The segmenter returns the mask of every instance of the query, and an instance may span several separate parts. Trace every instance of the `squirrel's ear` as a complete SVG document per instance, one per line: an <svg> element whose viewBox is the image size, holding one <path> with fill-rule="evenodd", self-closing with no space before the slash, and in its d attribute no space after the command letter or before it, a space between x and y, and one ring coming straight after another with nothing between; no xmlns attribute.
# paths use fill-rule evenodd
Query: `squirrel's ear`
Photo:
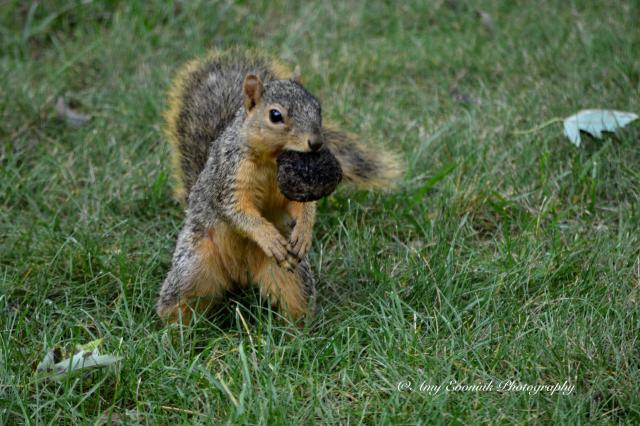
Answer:
<svg viewBox="0 0 640 426"><path fill-rule="evenodd" d="M302 82L301 77L301 72L300 67L299 65L295 65L297 66L295 67L291 77L291 80L299 84L303 83Z"/></svg>
<svg viewBox="0 0 640 426"><path fill-rule="evenodd" d="M264 88L262 83L260 79L257 75L249 74L245 77L243 85L244 101L245 110L248 112L254 108L260 101Z"/></svg>

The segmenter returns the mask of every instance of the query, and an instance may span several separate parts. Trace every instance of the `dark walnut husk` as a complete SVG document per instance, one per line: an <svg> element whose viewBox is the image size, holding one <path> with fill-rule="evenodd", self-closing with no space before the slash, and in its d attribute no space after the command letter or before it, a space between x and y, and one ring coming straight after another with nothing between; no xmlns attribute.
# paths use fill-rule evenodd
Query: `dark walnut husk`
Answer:
<svg viewBox="0 0 640 426"><path fill-rule="evenodd" d="M279 188L283 195L290 200L302 202L314 201L329 195L335 190L342 178L342 170L335 156L327 148L314 152L283 151L277 158L277 179Z"/></svg>

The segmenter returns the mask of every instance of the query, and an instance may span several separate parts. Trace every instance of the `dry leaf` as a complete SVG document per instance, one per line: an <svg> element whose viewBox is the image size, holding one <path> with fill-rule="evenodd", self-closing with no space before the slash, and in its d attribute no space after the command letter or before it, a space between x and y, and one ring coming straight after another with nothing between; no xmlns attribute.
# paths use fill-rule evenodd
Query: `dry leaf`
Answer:
<svg viewBox="0 0 640 426"><path fill-rule="evenodd" d="M60 349L56 347L48 352L36 368L36 377L39 379L49 379L60 380L69 373L93 367L102 367L111 365L122 359L112 355L101 355L97 347L102 343L102 339L98 339L84 345L78 346L79 350L70 358L59 360L62 357Z"/></svg>
<svg viewBox="0 0 640 426"><path fill-rule="evenodd" d="M614 132L618 129L637 119L638 115L634 113L611 110L591 109L589 110L582 110L571 116L564 119L564 133L571 142L578 147L581 145L580 131L586 132L598 139L602 138L602 132Z"/></svg>
<svg viewBox="0 0 640 426"><path fill-rule="evenodd" d="M62 97L58 97L55 108L58 118L62 120L69 125L73 127L79 127L83 125L91 119L91 115L85 114L75 110L70 107L65 101Z"/></svg>
<svg viewBox="0 0 640 426"><path fill-rule="evenodd" d="M488 12L482 10L478 10L477 13L483 26L488 33L490 34L494 34L495 32L495 26L493 20L491 16Z"/></svg>

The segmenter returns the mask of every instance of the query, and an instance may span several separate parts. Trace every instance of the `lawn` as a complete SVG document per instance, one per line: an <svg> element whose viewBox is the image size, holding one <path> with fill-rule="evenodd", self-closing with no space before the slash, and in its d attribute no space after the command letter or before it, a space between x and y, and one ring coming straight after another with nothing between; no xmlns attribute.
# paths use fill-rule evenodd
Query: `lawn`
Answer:
<svg viewBox="0 0 640 426"><path fill-rule="evenodd" d="M640 423L640 122L600 141L587 137L579 150L568 142L559 123L529 132L520 132L585 108L609 108L640 113L640 4L636 1L507 1L311 2L17 1L0 2L0 424L66 424L107 422L162 424L217 423L326 424L621 423ZM324 116L354 132L403 153L407 165L402 184L392 193L368 193L344 187L320 203L311 260L318 281L320 312L306 330L288 324L254 292L233 294L220 309L184 327L162 325L154 311L155 297L169 265L184 211L173 199L166 144L161 131L165 91L179 64L212 48L238 45L265 49L291 65L300 64L305 85L323 102ZM102 351L123 357L117 365L54 381L35 380L34 367L54 346L68 349L103 337ZM58 119L54 108L59 97L92 119L79 127ZM510 382L526 386L570 384L571 393L503 388ZM455 389L451 384L493 386L491 390Z"/></svg>

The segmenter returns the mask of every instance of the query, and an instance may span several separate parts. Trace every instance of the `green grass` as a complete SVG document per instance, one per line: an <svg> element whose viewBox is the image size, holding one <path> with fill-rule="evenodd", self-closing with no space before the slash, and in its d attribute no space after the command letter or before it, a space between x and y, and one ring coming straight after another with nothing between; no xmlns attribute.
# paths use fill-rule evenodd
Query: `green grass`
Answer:
<svg viewBox="0 0 640 426"><path fill-rule="evenodd" d="M581 150L569 145L557 124L523 136L513 133L584 108L601 107L640 112L640 4L635 1L606 2L572 1L516 2L504 1L316 2L169 2L159 1L53 2L4 1L0 8L0 424L91 424L111 415L124 422L159 423L381 424L402 423L640 423L640 126L636 123L602 141L588 139ZM292 64L300 63L306 84L323 102L325 114L349 129L404 152L409 167L400 191L384 195L343 189L321 204L311 260L319 281L320 313L309 330L289 326L253 292L234 295L217 313L199 318L189 328L164 327L154 314L154 297L167 270L183 214L171 196L166 146L160 130L165 90L176 67L196 54L231 45L263 47ZM68 347L105 337L104 350L124 357L119 366L51 383L34 382L33 366L54 345ZM399 392L396 385L403 380L433 384L456 382L475 384L513 380L529 384L572 383L576 388L570 395L517 392ZM94 116L86 126L73 129L55 118L54 103L61 95ZM482 9L492 16L496 31L488 32L475 11Z"/></svg>

